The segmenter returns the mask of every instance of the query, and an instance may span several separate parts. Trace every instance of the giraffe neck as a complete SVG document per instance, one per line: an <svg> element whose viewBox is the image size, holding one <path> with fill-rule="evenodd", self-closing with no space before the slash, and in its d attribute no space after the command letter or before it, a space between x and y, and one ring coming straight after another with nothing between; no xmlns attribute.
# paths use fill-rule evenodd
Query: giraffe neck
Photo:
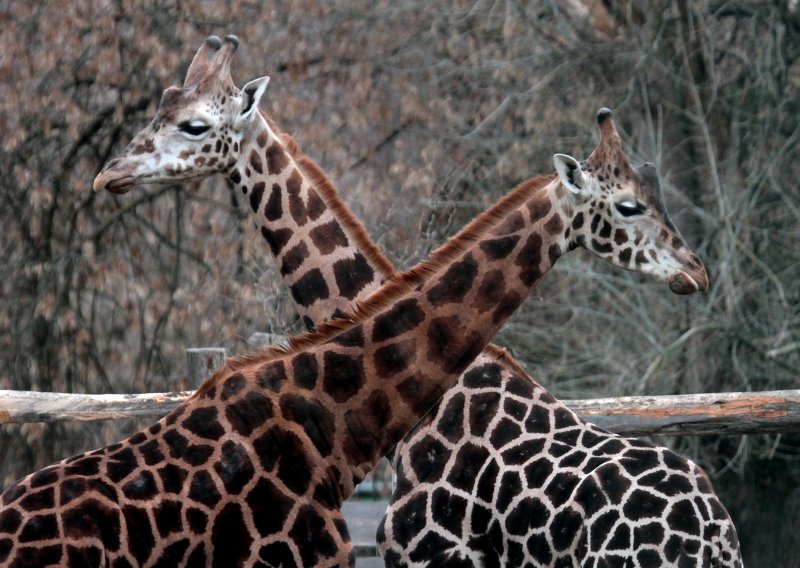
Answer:
<svg viewBox="0 0 800 568"><path fill-rule="evenodd" d="M331 190L320 186L318 182L329 183L322 174L313 169L309 173L307 167L295 160L292 142L286 143L262 114L247 138L241 160L229 173L229 180L247 197L256 222L276 259L282 277L288 286L297 309L307 328L313 330L317 324L350 313L355 302L378 290L386 278L394 272L392 265L370 241L363 227Z"/></svg>
<svg viewBox="0 0 800 568"><path fill-rule="evenodd" d="M276 383L263 377L280 375L279 406L305 409L284 411L306 429L309 448L332 448L324 455L318 452L311 459L318 466L337 471L342 499L350 495L353 488L454 383L568 246L568 228L555 198L563 190L557 180L539 178L525 183L475 221L417 268L393 278L383 289L361 305L351 324L346 321L320 325L320 333L302 337L289 354L272 352L232 361L220 387L214 379L202 386L197 396L224 391L224 382L231 372L244 374L252 385L262 385L270 392ZM311 405L325 418L309 420L307 408ZM314 442L322 435L325 443ZM308 423L315 425L308 434Z"/></svg>
<svg viewBox="0 0 800 568"><path fill-rule="evenodd" d="M395 277L395 290L423 286L422 303L404 297L393 307L333 339L330 351L313 355L330 390L338 393L329 403L336 408L337 436L342 447L331 455L347 456L345 463L327 464L339 471L341 495L347 496L355 485L439 399L486 344L562 252L567 250L567 232L561 219L565 213L554 205L563 197L563 189L558 182L537 178L519 187L468 226L460 235L443 247L417 271ZM292 142L262 116L245 142L242 160L230 171L229 180L247 197L255 219L276 260L301 316L309 329L352 312L357 302L363 302L394 274L394 268L369 240L364 229L341 202L325 176L313 162L298 153ZM463 257L449 269L437 271L430 267L453 261L459 253ZM425 334L416 329L423 319L429 320ZM381 293L375 303L386 302L387 293ZM344 393L370 393L345 398ZM362 356L350 353L362 349ZM425 282L433 270L433 280ZM323 399L331 393L318 393Z"/></svg>

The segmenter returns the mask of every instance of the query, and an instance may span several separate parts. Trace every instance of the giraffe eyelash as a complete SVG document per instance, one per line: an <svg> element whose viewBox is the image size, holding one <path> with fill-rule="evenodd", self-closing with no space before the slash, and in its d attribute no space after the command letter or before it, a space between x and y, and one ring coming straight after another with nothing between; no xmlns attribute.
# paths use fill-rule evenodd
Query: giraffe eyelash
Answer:
<svg viewBox="0 0 800 568"><path fill-rule="evenodd" d="M645 211L646 207L642 204L638 202L632 201L623 201L615 204L616 209L623 217L629 217L641 214Z"/></svg>
<svg viewBox="0 0 800 568"><path fill-rule="evenodd" d="M193 137L199 137L206 133L210 130L211 126L199 120L193 120L191 121L187 121L181 122L178 126L181 133Z"/></svg>

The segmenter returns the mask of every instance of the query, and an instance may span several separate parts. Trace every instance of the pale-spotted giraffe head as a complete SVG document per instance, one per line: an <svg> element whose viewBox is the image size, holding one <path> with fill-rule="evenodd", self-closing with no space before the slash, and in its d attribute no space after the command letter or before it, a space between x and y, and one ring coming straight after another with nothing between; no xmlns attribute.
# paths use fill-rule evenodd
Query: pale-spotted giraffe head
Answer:
<svg viewBox="0 0 800 568"><path fill-rule="evenodd" d="M665 207L655 165L648 163L637 166L630 165L623 151L619 135L611 118L612 112L604 107L596 114L601 136L598 145L583 164L568 155L555 154L554 161L561 183L569 192L574 209L569 238L573 245L581 246L617 266L646 273L668 283L671 290L678 295L708 290L708 279L703 264L687 245L670 219Z"/></svg>
<svg viewBox="0 0 800 568"><path fill-rule="evenodd" d="M134 186L147 183L177 183L200 178L224 171L239 160L248 128L258 114L258 105L269 81L267 76L249 82L240 90L235 87L230 76L230 61L238 46L238 39L234 36L227 36L224 41L215 36L209 36L204 42L192 60L182 87L172 86L164 91L156 114L151 123L136 135L120 155L108 162L95 179L93 185L95 192L105 189L118 194L127 192Z"/></svg>

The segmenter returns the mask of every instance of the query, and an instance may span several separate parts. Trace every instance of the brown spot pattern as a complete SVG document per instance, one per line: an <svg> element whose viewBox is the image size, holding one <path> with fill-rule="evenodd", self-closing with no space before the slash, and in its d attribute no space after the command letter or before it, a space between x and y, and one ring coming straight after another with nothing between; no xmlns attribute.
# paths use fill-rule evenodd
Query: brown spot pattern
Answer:
<svg viewBox="0 0 800 568"><path fill-rule="evenodd" d="M351 300L355 299L358 294L365 286L373 281L375 275L374 270L369 264L365 256L357 252L353 258L347 258L336 261L333 265L333 270L334 276L340 295L347 299Z"/></svg>
<svg viewBox="0 0 800 568"><path fill-rule="evenodd" d="M505 293L505 278L502 271L498 270L492 270L483 276L471 306L476 309L482 311L487 311L493 308L500 303Z"/></svg>
<svg viewBox="0 0 800 568"><path fill-rule="evenodd" d="M535 223L546 216L551 209L551 205L549 197L544 194L540 194L526 203L529 210L531 218L531 223Z"/></svg>
<svg viewBox="0 0 800 568"><path fill-rule="evenodd" d="M318 268L314 268L306 273L293 284L290 287L290 291L295 302L302 306L309 306L319 300L327 299L330 295L330 291L322 273Z"/></svg>
<svg viewBox="0 0 800 568"><path fill-rule="evenodd" d="M531 286L541 275L540 267L541 257L542 239L540 235L536 233L532 233L528 238L526 242L515 261L515 265L520 268L520 277L526 286Z"/></svg>
<svg viewBox="0 0 800 568"><path fill-rule="evenodd" d="M323 389L336 403L343 403L357 394L366 381L363 360L363 355L351 356L329 351L324 354L323 361Z"/></svg>
<svg viewBox="0 0 800 568"><path fill-rule="evenodd" d="M302 227L308 220L306 206L300 194L303 179L298 169L294 169L292 173L287 180L286 185L289 201L289 211L297 225Z"/></svg>
<svg viewBox="0 0 800 568"><path fill-rule="evenodd" d="M282 188L277 184L273 184L271 192L264 211L265 217L270 221L275 221L279 219L283 216L282 197Z"/></svg>
<svg viewBox="0 0 800 568"><path fill-rule="evenodd" d="M524 228L525 224L524 218L521 212L517 211L511 214L492 231L492 235L503 236L518 232Z"/></svg>
<svg viewBox="0 0 800 568"><path fill-rule="evenodd" d="M374 365L377 373L380 378L388 378L405 371L413 360L415 354L416 342L414 338L387 345L376 349L373 358Z"/></svg>
<svg viewBox="0 0 800 568"><path fill-rule="evenodd" d="M349 242L345 234L337 220L333 220L310 230L310 236L313 243L322 254L326 255L331 253L338 247L347 247Z"/></svg>
<svg viewBox="0 0 800 568"><path fill-rule="evenodd" d="M280 272L285 276L289 275L293 273L302 266L305 260L309 258L309 252L305 242L301 241L290 249L285 252L281 258L281 263Z"/></svg>
<svg viewBox="0 0 800 568"><path fill-rule="evenodd" d="M513 251L520 239L519 236L514 235L488 240L481 241L479 245L481 250L486 256L487 260L494 261L503 259Z"/></svg>
<svg viewBox="0 0 800 568"><path fill-rule="evenodd" d="M267 242L274 256L278 256L280 252L290 240L293 233L291 229L286 228L274 230L262 226L261 229L262 236Z"/></svg>
<svg viewBox="0 0 800 568"><path fill-rule="evenodd" d="M471 253L467 253L462 259L452 264L446 271L444 275L439 278L439 282L428 291L427 297L429 302L435 306L441 306L447 303L458 302L462 301L465 295L469 292L478 273L478 265Z"/></svg>
<svg viewBox="0 0 800 568"><path fill-rule="evenodd" d="M254 171L260 174L263 173L263 164L260 156L256 149L252 150L249 158L249 162Z"/></svg>
<svg viewBox="0 0 800 568"><path fill-rule="evenodd" d="M265 182L257 182L253 187L249 199L250 205L253 212L257 212L260 206L263 195L265 188Z"/></svg>
<svg viewBox="0 0 800 568"><path fill-rule="evenodd" d="M266 153L267 168L270 175L277 175L288 165L289 160L282 146L276 141L267 148Z"/></svg>
<svg viewBox="0 0 800 568"><path fill-rule="evenodd" d="M372 342L378 343L403 334L417 327L424 320L425 315L417 300L413 298L409 298L400 301L383 314L376 317L373 323Z"/></svg>

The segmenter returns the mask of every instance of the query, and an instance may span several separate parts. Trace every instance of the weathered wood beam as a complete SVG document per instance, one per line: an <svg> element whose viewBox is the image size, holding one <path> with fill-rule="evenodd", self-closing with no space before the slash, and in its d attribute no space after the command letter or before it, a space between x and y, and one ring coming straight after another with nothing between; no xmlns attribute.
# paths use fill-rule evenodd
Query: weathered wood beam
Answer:
<svg viewBox="0 0 800 568"><path fill-rule="evenodd" d="M61 421L94 421L146 417L159 418L175 408L189 397L193 391L137 394L104 394L100 395L90 394L55 393L26 391L0 390L0 423L56 422Z"/></svg>
<svg viewBox="0 0 800 568"><path fill-rule="evenodd" d="M800 390L726 393L707 393L687 395L639 396L584 400L563 401L573 410L586 420L613 432L625 435L713 435L790 432L800 431Z"/></svg>
<svg viewBox="0 0 800 568"><path fill-rule="evenodd" d="M787 432L800 431L800 389L751 393L709 393L690 395L642 396L581 400L564 400L565 404L586 420L614 432L626 435L714 435ZM191 395L191 391L121 395L96 395L0 390L0 423L13 423L108 420L139 417L159 418L173 409Z"/></svg>

